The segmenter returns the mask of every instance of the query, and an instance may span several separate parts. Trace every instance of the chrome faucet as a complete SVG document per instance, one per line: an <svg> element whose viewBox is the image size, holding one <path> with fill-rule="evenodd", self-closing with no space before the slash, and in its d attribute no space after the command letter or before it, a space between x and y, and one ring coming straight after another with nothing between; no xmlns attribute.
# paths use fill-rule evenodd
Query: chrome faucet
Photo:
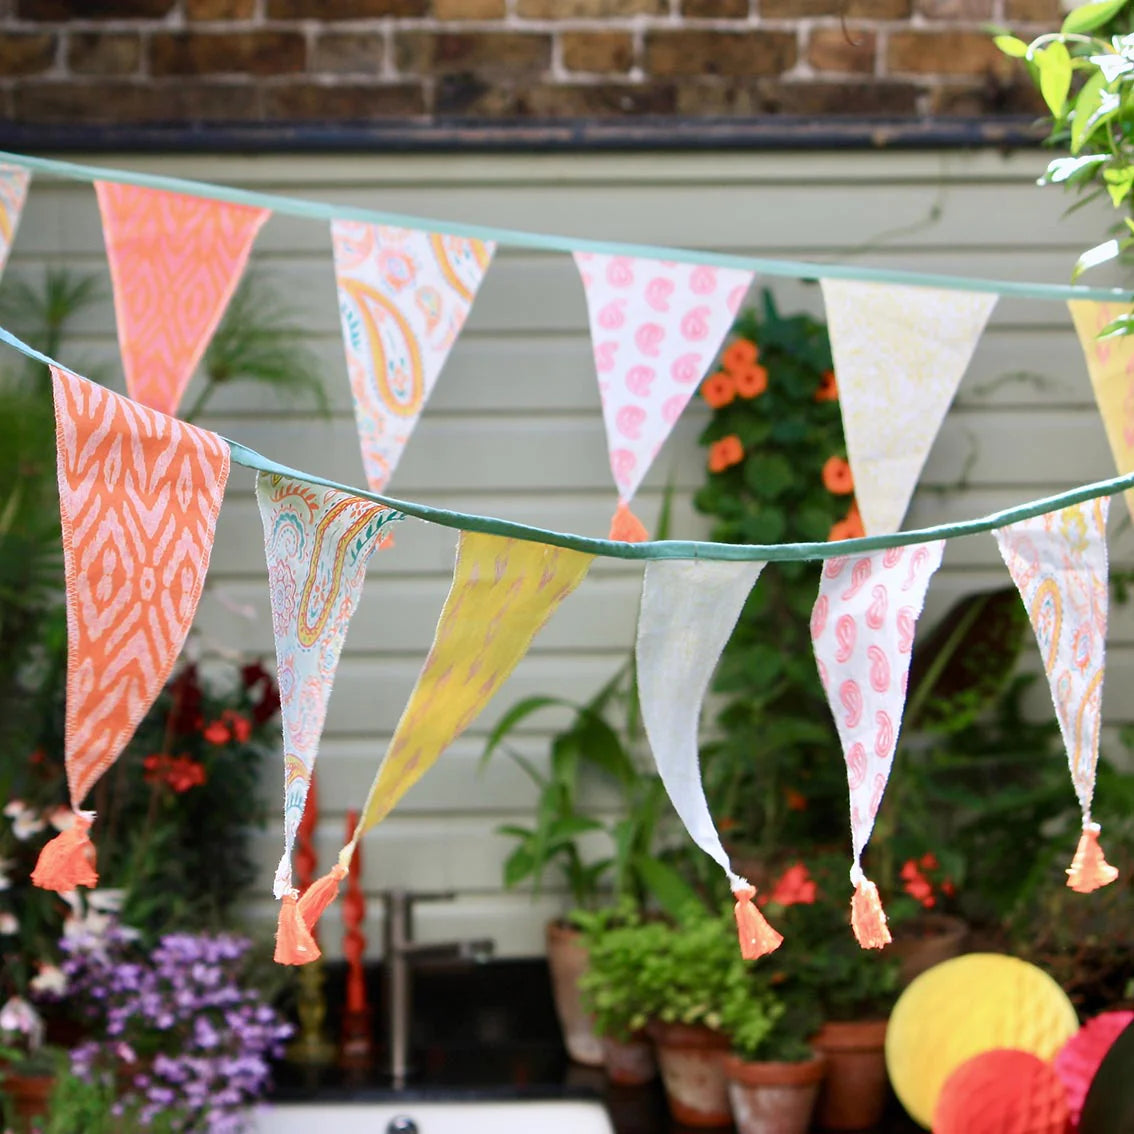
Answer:
<svg viewBox="0 0 1134 1134"><path fill-rule="evenodd" d="M411 1007L411 966L416 962L455 960L482 962L490 958L494 950L494 943L490 938L440 944L417 943L413 941L412 910L415 903L423 901L447 901L456 898L453 892L427 893L411 893L401 889L390 889L383 894L384 910L384 962L387 988L388 1036L386 1070L395 1089L403 1089L411 1069L409 1063L409 1042Z"/></svg>

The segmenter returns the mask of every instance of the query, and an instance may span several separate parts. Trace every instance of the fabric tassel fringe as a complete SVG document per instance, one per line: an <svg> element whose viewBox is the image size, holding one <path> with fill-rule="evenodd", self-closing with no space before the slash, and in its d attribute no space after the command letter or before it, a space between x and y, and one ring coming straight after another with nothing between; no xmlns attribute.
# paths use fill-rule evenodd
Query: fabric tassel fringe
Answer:
<svg viewBox="0 0 1134 1134"><path fill-rule="evenodd" d="M95 866L95 849L89 837L89 831L94 816L76 812L73 824L47 843L42 849L31 878L37 887L58 892L70 891L78 886L95 887L98 883L98 875Z"/></svg>
<svg viewBox="0 0 1134 1134"><path fill-rule="evenodd" d="M303 965L319 959L321 952L310 932L299 910L296 891L291 891L282 898L277 930L274 959L278 964L293 965Z"/></svg>
<svg viewBox="0 0 1134 1134"><path fill-rule="evenodd" d="M876 885L868 879L863 878L857 883L851 903L851 924L856 940L863 949L879 949L890 943L892 939Z"/></svg>
<svg viewBox="0 0 1134 1134"><path fill-rule="evenodd" d="M1068 886L1079 893L1089 893L1113 882L1118 876L1118 870L1106 862L1099 840L1100 826L1094 822L1085 824L1071 865L1066 872L1068 876Z"/></svg>
<svg viewBox="0 0 1134 1134"><path fill-rule="evenodd" d="M348 870L337 862L329 872L312 883L298 900L298 911L308 931L313 932L317 923L324 912L337 896L340 883L347 876Z"/></svg>
<svg viewBox="0 0 1134 1134"><path fill-rule="evenodd" d="M645 526L634 514L625 502L620 502L612 521L609 536L609 540L621 542L644 542L649 540L649 533Z"/></svg>
<svg viewBox="0 0 1134 1134"><path fill-rule="evenodd" d="M734 908L741 954L744 960L754 960L773 952L782 944L783 938L767 921L760 910L752 903L756 892L753 886L742 886L733 891L736 901Z"/></svg>

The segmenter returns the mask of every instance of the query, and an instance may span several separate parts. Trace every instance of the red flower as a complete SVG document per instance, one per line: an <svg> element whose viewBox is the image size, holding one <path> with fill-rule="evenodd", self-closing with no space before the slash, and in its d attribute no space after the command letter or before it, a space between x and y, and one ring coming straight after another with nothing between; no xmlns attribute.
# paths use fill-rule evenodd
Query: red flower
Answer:
<svg viewBox="0 0 1134 1134"><path fill-rule="evenodd" d="M735 380L731 375L722 371L716 373L705 379L701 386L701 394L706 403L713 409L721 408L734 401L737 393Z"/></svg>
<svg viewBox="0 0 1134 1134"><path fill-rule="evenodd" d="M708 466L711 472L719 473L741 462L744 457L744 451L742 443L737 435L731 434L714 443L710 447Z"/></svg>
<svg viewBox="0 0 1134 1134"><path fill-rule="evenodd" d="M838 390L836 377L833 371L827 370L821 377L821 383L814 396L815 402L822 402L838 400Z"/></svg>
<svg viewBox="0 0 1134 1134"><path fill-rule="evenodd" d="M768 374L766 368L760 365L754 365L734 375L736 393L742 398L749 399L759 396L766 391L768 384Z"/></svg>
<svg viewBox="0 0 1134 1134"><path fill-rule="evenodd" d="M790 787L785 789L785 800L787 808L792 811L801 812L807 810L808 804L807 798L800 792Z"/></svg>
<svg viewBox="0 0 1134 1134"><path fill-rule="evenodd" d="M205 740L212 744L219 745L226 744L231 738L231 734L229 728L224 724L222 720L217 720L208 725L204 730L202 734Z"/></svg>
<svg viewBox="0 0 1134 1134"><path fill-rule="evenodd" d="M932 883L922 873L918 863L911 859L901 867L900 876L904 883L904 888L907 893L921 903L924 908L933 908L936 904L936 898L934 894ZM932 861L936 862L932 855L927 855ZM921 862L925 864L925 857Z"/></svg>
<svg viewBox="0 0 1134 1134"><path fill-rule="evenodd" d="M252 721L257 725L265 724L275 716L280 708L280 702L278 689L270 673L258 661L244 666L241 671L242 681L250 696L255 698L251 710Z"/></svg>
<svg viewBox="0 0 1134 1134"><path fill-rule="evenodd" d="M145 779L147 783L164 783L179 795L193 787L202 785L206 782L207 776L204 766L186 755L172 757L162 754L155 754L146 757L143 762L145 770Z"/></svg>
<svg viewBox="0 0 1134 1134"><path fill-rule="evenodd" d="M810 877L804 863L798 862L787 868L775 885L768 899L770 903L786 906L797 904L814 904L817 894L817 885Z"/></svg>
<svg viewBox="0 0 1134 1134"><path fill-rule="evenodd" d="M731 343L722 356L721 363L723 369L735 377L755 365L759 356L758 346L750 340L739 338Z"/></svg>
<svg viewBox="0 0 1134 1134"><path fill-rule="evenodd" d="M200 726L201 716L202 694L197 667L191 663L184 666L168 687L171 700L170 718L169 725L175 735L185 735L195 732Z"/></svg>
<svg viewBox="0 0 1134 1134"><path fill-rule="evenodd" d="M222 721L230 726L233 738L239 743L246 743L251 736L252 724L249 719L232 710L225 709L222 714Z"/></svg>

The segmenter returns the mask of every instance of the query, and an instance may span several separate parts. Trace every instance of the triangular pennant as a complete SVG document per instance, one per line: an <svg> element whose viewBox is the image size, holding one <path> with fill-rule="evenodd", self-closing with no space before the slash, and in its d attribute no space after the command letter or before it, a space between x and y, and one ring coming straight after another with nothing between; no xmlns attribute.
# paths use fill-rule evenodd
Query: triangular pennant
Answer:
<svg viewBox="0 0 1134 1134"><path fill-rule="evenodd" d="M698 755L698 728L701 708L713 672L749 594L765 564L759 561L657 560L646 563L636 645L637 684L643 722L662 783L692 840L722 867L741 908L749 907L756 891L747 880L734 873L711 816L701 780ZM753 958L773 949L783 940L766 926L765 946L753 948L738 910L738 927L745 956Z"/></svg>
<svg viewBox="0 0 1134 1134"><path fill-rule="evenodd" d="M314 883L299 905L300 918L308 930L333 896L335 885L344 877L358 841L393 809L402 796L437 760L445 749L474 721L526 653L536 633L585 576L594 556L552 546L465 531L459 537L455 572L426 661L368 793L361 818L331 873ZM302 963L315 957L306 954L289 957L290 963Z"/></svg>
<svg viewBox="0 0 1134 1134"><path fill-rule="evenodd" d="M367 563L401 513L350 494L261 471L256 480L256 494L263 525L280 694L284 745L284 852L275 876L274 893L279 899L292 888L291 860L295 837L303 815L337 665L349 625L361 594Z"/></svg>
<svg viewBox="0 0 1134 1134"><path fill-rule="evenodd" d="M854 862L850 876L856 892L852 905L852 924L863 947L879 947L890 940L876 889L863 873L861 861L889 777L904 710L914 635L930 579L941 564L945 542L936 541L908 547L896 547L862 556L829 558L824 564L810 628L816 662L842 744L848 780Z"/></svg>
<svg viewBox="0 0 1134 1134"><path fill-rule="evenodd" d="M331 225L341 323L366 479L373 492L384 490L467 317L492 258L495 243L418 230L336 220Z"/></svg>
<svg viewBox="0 0 1134 1134"><path fill-rule="evenodd" d="M898 532L927 457L998 297L991 293L913 287L835 279L821 279L848 454L853 473L857 501L867 535Z"/></svg>
<svg viewBox="0 0 1134 1134"><path fill-rule="evenodd" d="M32 173L23 167L9 164L0 164L0 274L6 265L11 246L22 214Z"/></svg>
<svg viewBox="0 0 1134 1134"><path fill-rule="evenodd" d="M271 214L265 209L123 184L95 181L110 269L119 342L128 392L134 400L166 414L175 414L187 385L203 355L242 276L257 232Z"/></svg>
<svg viewBox="0 0 1134 1134"><path fill-rule="evenodd" d="M579 252L573 255L583 283L612 473L621 502L610 537L617 539L647 539L644 528L628 514L628 506L655 457L715 357L752 282L754 273L743 270L631 257Z"/></svg>
<svg viewBox="0 0 1134 1134"><path fill-rule="evenodd" d="M1095 396L1118 472L1124 475L1134 470L1134 335L1122 335L1098 341L1098 333L1119 316L1131 316L1131 307L1101 302L1078 300L1068 304L1084 356ZM1134 489L1124 493L1129 511L1134 518Z"/></svg>
<svg viewBox="0 0 1134 1134"><path fill-rule="evenodd" d="M77 809L100 776L114 763L167 680L192 623L207 570L230 463L229 447L218 436L148 409L83 378L53 366L52 371L58 446L57 456L67 601L68 651L65 728L65 762L72 806ZM37 884L67 890L58 873L40 870ZM76 826L84 835L92 817L84 812Z"/></svg>
<svg viewBox="0 0 1134 1134"><path fill-rule="evenodd" d="M1068 884L1086 892L1113 880L1118 873L1106 864L1097 848L1098 827L1091 818L1099 745L1108 607L1108 565L1106 535L1109 498L1103 497L994 530L994 535L1007 568L1020 593L1039 645L1082 814L1084 834Z"/></svg>

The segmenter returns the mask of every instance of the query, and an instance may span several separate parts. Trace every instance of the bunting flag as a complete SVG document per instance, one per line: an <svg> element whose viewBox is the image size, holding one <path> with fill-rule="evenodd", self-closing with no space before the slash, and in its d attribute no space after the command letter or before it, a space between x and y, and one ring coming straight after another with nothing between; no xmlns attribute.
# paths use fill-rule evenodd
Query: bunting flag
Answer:
<svg viewBox="0 0 1134 1134"><path fill-rule="evenodd" d="M1123 335L1098 341L1099 332L1118 317L1131 315L1130 307L1100 302L1077 300L1068 304L1076 331L1083 351L1094 393L1118 472L1123 475L1134 471L1134 335ZM1129 490L1124 494L1130 514L1134 518L1134 490Z"/></svg>
<svg viewBox="0 0 1134 1134"><path fill-rule="evenodd" d="M1091 819L1099 746L1108 608L1108 568L1106 534L1109 498L1103 497L994 530L994 535L1007 568L1020 593L1039 645L1082 814L1083 831L1069 875L1069 887L1087 893L1114 880L1118 872L1106 862L1098 843L1099 827Z"/></svg>
<svg viewBox="0 0 1134 1134"><path fill-rule="evenodd" d="M11 246L22 214L31 177L30 171L22 167L8 164L0 164L0 274L6 265Z"/></svg>
<svg viewBox="0 0 1134 1134"><path fill-rule="evenodd" d="M95 181L110 269L119 342L128 392L134 400L170 416L176 413L185 389L209 343L242 276L257 232L270 215L269 210L124 184Z"/></svg>
<svg viewBox="0 0 1134 1134"><path fill-rule="evenodd" d="M930 580L941 564L945 543L941 540L914 546L893 548L860 557L831 557L823 566L818 597L812 611L810 629L817 666L840 735L847 770L854 862L849 876L855 891L852 901L852 929L863 948L880 948L891 940L876 886L865 877L861 861L889 778L904 709L915 630Z"/></svg>
<svg viewBox="0 0 1134 1134"><path fill-rule="evenodd" d="M417 230L337 220L331 224L338 297L347 364L366 477L372 492L384 490L467 317L496 248L494 243Z"/></svg>
<svg viewBox="0 0 1134 1134"><path fill-rule="evenodd" d="M336 669L350 622L360 597L367 563L400 513L348 493L262 472L256 481L256 494L263 525L284 737L284 852L275 875L274 892L277 899L292 889L292 851L308 794Z"/></svg>
<svg viewBox="0 0 1134 1134"><path fill-rule="evenodd" d="M360 838L391 811L404 794L436 761L444 750L474 721L526 653L536 634L564 599L582 582L594 557L567 549L465 531L460 534L453 582L440 617L431 649L364 804L363 815L331 874L315 882L299 903L299 933L310 929L333 898ZM289 963L302 963L314 957L299 954L288 958Z"/></svg>
<svg viewBox="0 0 1134 1134"><path fill-rule="evenodd" d="M971 292L870 283L838 279L821 279L848 454L852 468L857 501L867 535L898 532L930 450L998 297L995 293Z"/></svg>
<svg viewBox="0 0 1134 1134"><path fill-rule="evenodd" d="M58 450L57 457L67 602L68 650L65 726L65 766L76 823L44 848L32 879L38 886L61 891L97 883L88 831L94 815L77 810L96 781L114 763L167 680L191 626L206 573L229 468L229 447L216 435L158 413L55 366L52 372Z"/></svg>
<svg viewBox="0 0 1134 1134"><path fill-rule="evenodd" d="M698 756L698 729L701 707L713 672L749 594L765 564L757 561L653 560L645 568L636 647L638 693L644 725L662 783L692 840L716 861L725 872L737 900L736 913L742 955L749 960L773 951L782 941L753 904L755 889L746 879L734 873L711 816L701 780Z"/></svg>
<svg viewBox="0 0 1134 1134"><path fill-rule="evenodd" d="M629 512L629 504L657 454L714 359L755 276L751 271L641 258L577 252L573 255L585 289L592 343L612 471L620 502L610 533L612 540L647 540L646 528Z"/></svg>

